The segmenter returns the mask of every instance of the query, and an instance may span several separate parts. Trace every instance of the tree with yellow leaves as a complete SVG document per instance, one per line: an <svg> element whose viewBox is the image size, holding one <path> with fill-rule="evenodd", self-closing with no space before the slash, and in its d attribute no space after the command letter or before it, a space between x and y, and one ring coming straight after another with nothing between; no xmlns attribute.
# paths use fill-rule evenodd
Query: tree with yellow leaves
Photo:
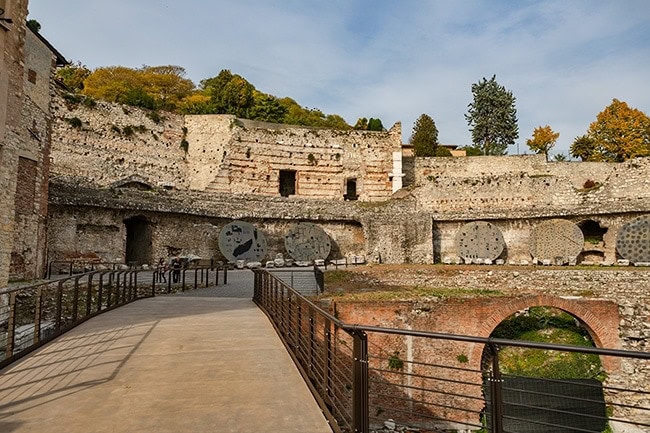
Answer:
<svg viewBox="0 0 650 433"><path fill-rule="evenodd" d="M139 69L135 69L119 66L97 68L84 80L83 93L94 98L146 108L155 109L159 108L169 110L175 110L183 99L191 94L195 86L191 80L184 78L185 71L181 66L145 66Z"/></svg>
<svg viewBox="0 0 650 433"><path fill-rule="evenodd" d="M632 158L650 156L650 117L638 109L631 108L624 102L614 98L612 103L599 113L595 122L591 123L586 135L577 139L572 145L570 150L572 155L580 158L584 161L598 161L621 162ZM590 143L592 147L584 145Z"/></svg>
<svg viewBox="0 0 650 433"><path fill-rule="evenodd" d="M539 154L544 153L548 160L548 153L555 144L560 134L553 131L549 125L544 126L539 126L534 129L532 138L526 141L527 146L533 151Z"/></svg>

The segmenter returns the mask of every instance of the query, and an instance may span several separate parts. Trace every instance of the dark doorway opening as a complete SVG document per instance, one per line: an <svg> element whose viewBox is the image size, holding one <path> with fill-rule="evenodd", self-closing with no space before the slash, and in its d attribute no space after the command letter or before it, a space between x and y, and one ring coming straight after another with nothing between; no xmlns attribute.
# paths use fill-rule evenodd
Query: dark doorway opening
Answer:
<svg viewBox="0 0 650 433"><path fill-rule="evenodd" d="M152 231L150 222L144 216L137 216L124 221L126 228L126 251L125 260L128 265L138 265L152 263L152 242L151 238Z"/></svg>
<svg viewBox="0 0 650 433"><path fill-rule="evenodd" d="M586 243L591 244L597 245L603 242L604 235L609 229L605 227L602 227L597 221L591 220L586 220L579 223L578 225L582 232Z"/></svg>
<svg viewBox="0 0 650 433"><path fill-rule="evenodd" d="M286 197L296 194L296 171L292 170L280 170L279 175L279 192L282 197Z"/></svg>
<svg viewBox="0 0 650 433"><path fill-rule="evenodd" d="M355 178L351 178L346 180L346 192L344 195L344 199L347 200L356 200L358 199L357 190L357 181Z"/></svg>

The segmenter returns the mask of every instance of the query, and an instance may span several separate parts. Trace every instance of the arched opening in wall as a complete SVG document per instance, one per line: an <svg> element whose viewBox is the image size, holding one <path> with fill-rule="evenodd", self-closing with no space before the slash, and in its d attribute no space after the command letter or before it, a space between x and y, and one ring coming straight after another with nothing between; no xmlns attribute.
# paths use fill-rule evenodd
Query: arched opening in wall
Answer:
<svg viewBox="0 0 650 433"><path fill-rule="evenodd" d="M357 179L355 178L350 178L346 180L346 192L344 195L344 200L348 200L353 201L358 199L357 190Z"/></svg>
<svg viewBox="0 0 650 433"><path fill-rule="evenodd" d="M596 221L590 219L577 223L584 237L584 247L577 260L582 263L587 262L598 263L603 262L605 257L604 250L604 236L608 229L609 228L603 227Z"/></svg>
<svg viewBox="0 0 650 433"><path fill-rule="evenodd" d="M127 264L135 264L139 265L143 264L152 263L152 230L151 223L143 216L135 216L124 221L126 229L126 245L125 260Z"/></svg>
<svg viewBox="0 0 650 433"><path fill-rule="evenodd" d="M601 227L600 223L596 221L592 220L586 220L579 223L578 222L578 226L582 232L584 237L585 244L596 245L604 245L604 236L608 229L607 227Z"/></svg>
<svg viewBox="0 0 650 433"><path fill-rule="evenodd" d="M288 197L296 194L296 170L279 170L279 192L282 197Z"/></svg>
<svg viewBox="0 0 650 433"><path fill-rule="evenodd" d="M525 341L558 345L557 349L520 347L503 344L485 345L481 361L484 374L484 395L486 402L485 416L489 426L492 402L501 395L504 431L516 431L521 433L587 431L604 431L607 427L607 411L602 383L606 377L600 357L595 354L564 350L560 345L595 347L590 331L580 320L567 312L553 307L535 306L519 311L502 321L492 332L491 338Z"/></svg>
<svg viewBox="0 0 650 433"><path fill-rule="evenodd" d="M135 189L145 191L151 191L153 188L149 185L145 183L136 181L130 181L132 182L127 182L122 184L118 186L119 188L128 189Z"/></svg>

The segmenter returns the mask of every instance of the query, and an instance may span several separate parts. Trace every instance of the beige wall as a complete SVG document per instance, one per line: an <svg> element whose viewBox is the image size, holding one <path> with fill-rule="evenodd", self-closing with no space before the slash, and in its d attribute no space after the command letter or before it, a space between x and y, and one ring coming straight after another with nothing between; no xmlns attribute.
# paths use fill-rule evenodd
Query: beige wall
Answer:
<svg viewBox="0 0 650 433"><path fill-rule="evenodd" d="M387 200L393 192L393 153L401 149L401 124L396 124L389 132L342 131L271 124L238 119L229 115L180 116L164 112L164 120L157 125L150 119L147 111L98 101L96 106L88 107L81 103L72 104L59 95L57 99L52 155L53 175L91 186L107 187L135 175L153 186L172 186L178 190L193 190L214 193L254 194L280 197L279 179L281 170L296 171L296 197L344 200L347 179L356 179L357 193L361 201ZM126 125L135 128L134 134L127 136L120 132ZM74 117L82 122L82 128L72 127L69 122ZM188 140L188 153L181 148L182 140Z"/></svg>
<svg viewBox="0 0 650 433"><path fill-rule="evenodd" d="M23 76L23 91L21 117L16 129L18 137L18 168L16 174L13 245L11 253L10 272L9 278L20 280L39 278L44 274L46 257L46 231L50 144L51 144L51 120L50 105L54 82L53 77L56 58L48 46L31 31L27 29L25 37L25 56Z"/></svg>
<svg viewBox="0 0 650 433"><path fill-rule="evenodd" d="M22 108L24 61L25 18L27 13L27 0L5 0L5 17L13 19L13 24L0 23L0 91L0 287L4 287L7 283L13 242L14 226L16 179L20 141L19 131L21 122Z"/></svg>

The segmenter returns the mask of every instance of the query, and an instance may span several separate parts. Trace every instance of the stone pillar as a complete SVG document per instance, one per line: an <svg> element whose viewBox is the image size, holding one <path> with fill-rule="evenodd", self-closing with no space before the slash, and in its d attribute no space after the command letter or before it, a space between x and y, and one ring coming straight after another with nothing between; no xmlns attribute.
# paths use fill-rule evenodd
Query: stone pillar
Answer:
<svg viewBox="0 0 650 433"><path fill-rule="evenodd" d="M403 187L403 180L404 174L402 170L402 151L398 151L393 153L393 168L392 172L390 176L392 180L392 192L394 193L399 190Z"/></svg>

